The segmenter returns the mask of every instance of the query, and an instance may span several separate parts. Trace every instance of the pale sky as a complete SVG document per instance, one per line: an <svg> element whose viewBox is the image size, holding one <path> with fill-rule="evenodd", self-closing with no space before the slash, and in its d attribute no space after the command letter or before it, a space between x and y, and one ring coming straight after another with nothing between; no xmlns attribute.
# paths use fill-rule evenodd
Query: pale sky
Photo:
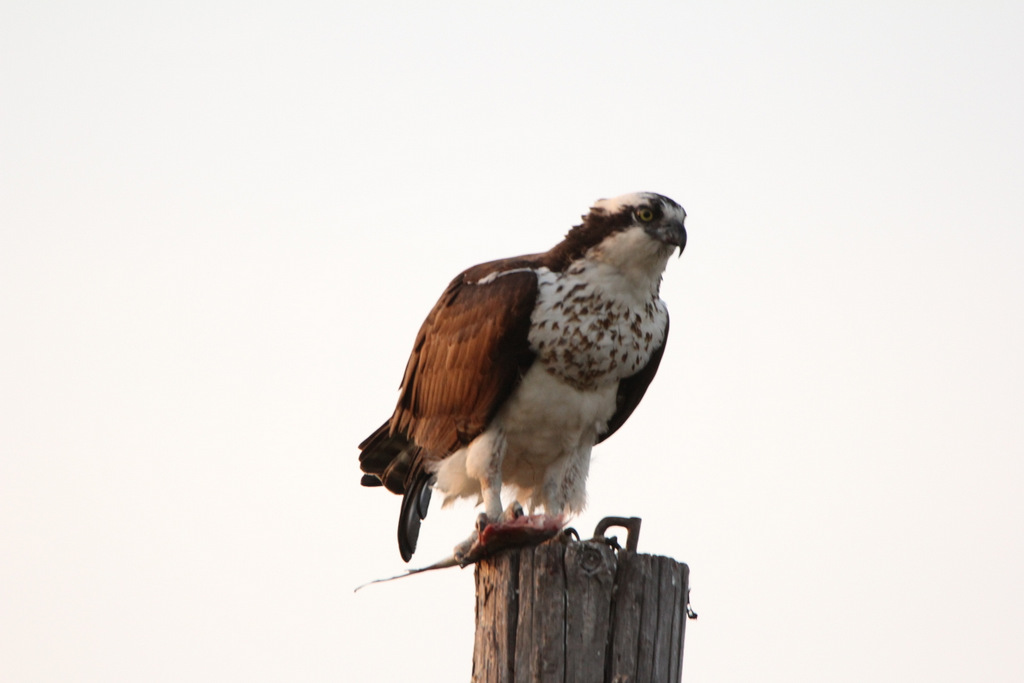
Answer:
<svg viewBox="0 0 1024 683"><path fill-rule="evenodd" d="M684 681L1019 681L1024 678L1024 230L1024 4L999 2L186 3L5 3L0 9L0 677L6 681L469 681L473 635L473 572L450 570L352 592L358 584L404 570L394 538L400 498L360 486L356 445L389 416L417 327L449 279L475 262L549 249L596 199L644 189L670 195L689 213L687 252L670 263L662 290L673 320L661 372L630 422L594 453L587 512L573 523L586 537L605 514L642 516L641 550L689 563L696 620L686 630ZM434 505L413 564L437 560L470 531L475 509Z"/></svg>

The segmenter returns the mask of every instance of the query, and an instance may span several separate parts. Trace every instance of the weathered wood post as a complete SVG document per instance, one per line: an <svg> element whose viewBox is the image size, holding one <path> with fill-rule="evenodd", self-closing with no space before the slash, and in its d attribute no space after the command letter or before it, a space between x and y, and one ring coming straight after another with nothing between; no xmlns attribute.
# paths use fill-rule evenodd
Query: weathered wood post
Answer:
<svg viewBox="0 0 1024 683"><path fill-rule="evenodd" d="M606 527L621 522L632 531L626 549L614 549L606 540L570 541L563 535L539 546L511 550L478 564L476 570L476 633L472 679L474 683L576 682L581 683L663 683L680 681L686 619L695 616L688 608L688 566L671 558L635 553L639 519L603 521L594 536L600 536Z"/></svg>

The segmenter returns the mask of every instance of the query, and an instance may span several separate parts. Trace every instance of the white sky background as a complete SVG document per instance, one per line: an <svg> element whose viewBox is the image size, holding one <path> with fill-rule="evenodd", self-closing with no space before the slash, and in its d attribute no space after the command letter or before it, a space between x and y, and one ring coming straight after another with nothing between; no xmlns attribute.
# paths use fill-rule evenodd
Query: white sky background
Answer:
<svg viewBox="0 0 1024 683"><path fill-rule="evenodd" d="M668 193L690 213L688 250L670 264L662 291L674 319L663 368L631 422L595 452L588 511L575 524L586 535L608 513L643 517L640 549L689 562L696 621L687 626L686 681L1019 681L1024 675L1024 419L1024 211L1024 10L1019 3L424 3L172 3L8 3L0 11L0 674L3 681L468 681L473 637L473 574L456 570L351 592L357 584L402 570L394 538L399 498L359 486L356 445L389 415L416 328L449 279L469 264L552 247L595 199L636 190ZM474 510L432 508L414 564L433 562L470 531Z"/></svg>

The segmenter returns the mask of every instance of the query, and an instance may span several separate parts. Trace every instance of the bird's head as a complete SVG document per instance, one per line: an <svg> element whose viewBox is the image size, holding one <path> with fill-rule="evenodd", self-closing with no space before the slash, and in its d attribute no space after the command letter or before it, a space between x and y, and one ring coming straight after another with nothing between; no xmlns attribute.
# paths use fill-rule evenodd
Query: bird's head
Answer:
<svg viewBox="0 0 1024 683"><path fill-rule="evenodd" d="M645 277L660 277L668 258L677 247L681 255L686 243L687 235L684 225L686 214L683 208L670 198L652 192L642 192L623 195L615 198L598 200L583 218L583 222L570 230L565 239L555 250L561 263L567 264L581 258L590 258Z"/></svg>
<svg viewBox="0 0 1024 683"><path fill-rule="evenodd" d="M686 213L682 206L670 198L652 192L641 192L623 195L612 199L603 199L596 202L590 213L584 220L604 220L621 223L623 230L638 226L648 235L661 243L678 248L680 256L685 248L687 236L684 224Z"/></svg>

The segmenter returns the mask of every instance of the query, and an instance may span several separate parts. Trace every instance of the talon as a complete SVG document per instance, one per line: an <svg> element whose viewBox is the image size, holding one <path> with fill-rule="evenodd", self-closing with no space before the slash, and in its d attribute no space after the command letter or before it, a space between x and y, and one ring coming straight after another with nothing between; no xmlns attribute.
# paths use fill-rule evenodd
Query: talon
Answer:
<svg viewBox="0 0 1024 683"><path fill-rule="evenodd" d="M504 511L497 522L504 523L510 522L523 516L524 512L522 507L518 501L513 501Z"/></svg>
<svg viewBox="0 0 1024 683"><path fill-rule="evenodd" d="M453 555L460 566L464 567L476 560L472 559L474 552L478 552L480 531L476 530L466 539L453 548ZM480 517L486 517L481 514Z"/></svg>

